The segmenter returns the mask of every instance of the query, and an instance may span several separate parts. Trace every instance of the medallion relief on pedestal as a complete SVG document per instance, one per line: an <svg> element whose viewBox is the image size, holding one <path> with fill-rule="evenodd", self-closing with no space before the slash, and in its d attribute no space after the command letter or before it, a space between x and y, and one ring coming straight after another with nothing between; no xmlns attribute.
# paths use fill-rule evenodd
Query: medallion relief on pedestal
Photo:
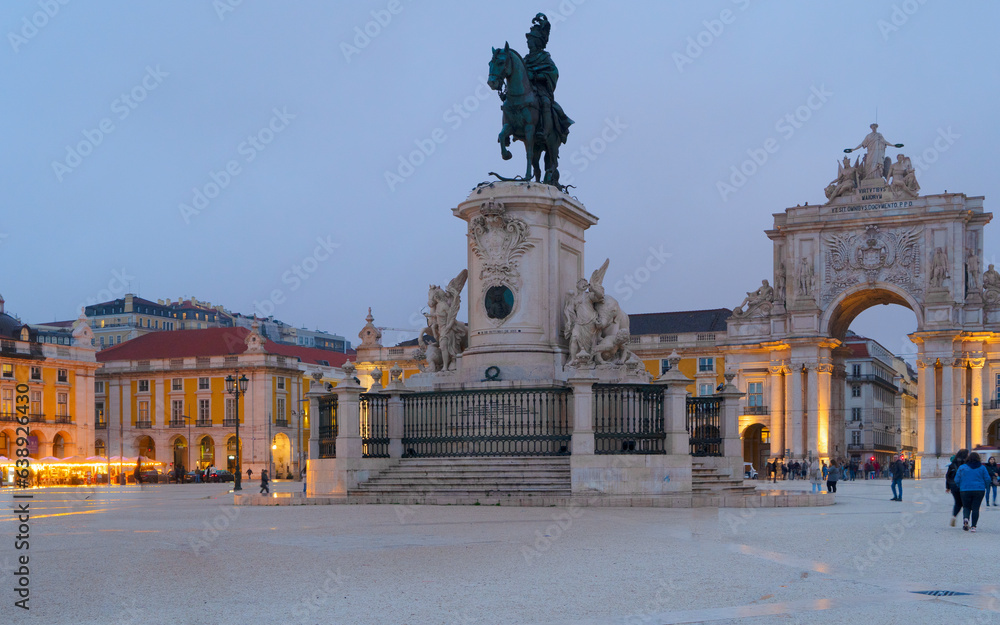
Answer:
<svg viewBox="0 0 1000 625"><path fill-rule="evenodd" d="M479 275L482 290L479 305L486 313L487 319L495 326L501 325L519 308L521 277L519 273L519 260L533 245L528 239L531 227L524 220L508 215L503 204L492 199L482 204L479 215L469 222L469 236L473 251L480 260L481 268Z"/></svg>
<svg viewBox="0 0 1000 625"><path fill-rule="evenodd" d="M854 285L866 282L871 285L878 281L896 284L916 297L920 297L923 292L923 282L920 277L921 268L920 255L920 227L884 231L875 225L868 225L863 232L849 232L827 235L824 239L826 246L824 254L825 264L825 277L822 297L824 305L829 304L842 291Z"/></svg>

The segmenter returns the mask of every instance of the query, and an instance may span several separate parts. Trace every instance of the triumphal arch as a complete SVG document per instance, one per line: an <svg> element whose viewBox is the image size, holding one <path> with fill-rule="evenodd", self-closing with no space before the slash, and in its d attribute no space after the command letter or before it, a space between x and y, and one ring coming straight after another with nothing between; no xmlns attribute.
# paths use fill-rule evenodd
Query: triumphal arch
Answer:
<svg viewBox="0 0 1000 625"><path fill-rule="evenodd" d="M728 367L736 371L741 389L752 379L764 382L767 410L747 410L740 424L744 428L759 424L770 429L771 457L842 459L847 457L844 389L843 340L852 321L863 311L878 304L897 304L912 310L918 328L908 336L916 345L918 374L917 458L924 476L939 475L957 449L987 442L992 422L999 416L994 382L1000 373L1000 275L992 265L983 272L983 231L993 214L983 210L984 197L953 193L921 195L913 165L905 154L885 155L904 146L888 142L873 123L869 134L839 162L836 178L825 188L826 204L794 206L774 215L774 226L765 233L773 242L773 276L745 298L730 320L724 347ZM865 152L851 160L852 151Z"/></svg>

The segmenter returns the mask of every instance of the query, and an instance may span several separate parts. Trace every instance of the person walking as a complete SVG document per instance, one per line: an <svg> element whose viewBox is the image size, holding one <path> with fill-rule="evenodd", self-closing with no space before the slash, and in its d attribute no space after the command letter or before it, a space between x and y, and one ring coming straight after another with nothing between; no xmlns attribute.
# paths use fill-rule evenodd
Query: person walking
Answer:
<svg viewBox="0 0 1000 625"><path fill-rule="evenodd" d="M893 496L892 501L902 501L902 481L904 470L903 464L901 460L897 459L890 464L889 469L891 477L891 488Z"/></svg>
<svg viewBox="0 0 1000 625"><path fill-rule="evenodd" d="M776 458L773 462L771 467L772 483L776 484L778 473L778 462Z"/></svg>
<svg viewBox="0 0 1000 625"><path fill-rule="evenodd" d="M247 470L248 481L252 481L252 470L253 469L249 468Z"/></svg>
<svg viewBox="0 0 1000 625"><path fill-rule="evenodd" d="M985 465L991 477L991 483L987 488L985 497L987 508L990 504L990 495L992 491L993 506L996 507L997 503L996 501L998 485L998 480L1000 480L1000 465L997 464L995 456L991 456L989 460Z"/></svg>
<svg viewBox="0 0 1000 625"><path fill-rule="evenodd" d="M841 475L841 470L837 462L831 462L831 463L827 477L827 489L828 493L836 493L836 487Z"/></svg>
<svg viewBox="0 0 1000 625"><path fill-rule="evenodd" d="M953 527L955 526L958 513L962 510L962 502L960 490L955 483L955 479L958 470L966 461L969 453L967 449L961 449L952 457L952 461L947 470L946 475L946 492L952 494L954 502L953 507L952 518L949 524Z"/></svg>
<svg viewBox="0 0 1000 625"><path fill-rule="evenodd" d="M269 485L269 480L267 471L266 469L261 471L260 478L260 494L270 494Z"/></svg>
<svg viewBox="0 0 1000 625"><path fill-rule="evenodd" d="M821 493L821 484L822 484L825 465L821 466L819 462L813 462L810 466L811 493Z"/></svg>
<svg viewBox="0 0 1000 625"><path fill-rule="evenodd" d="M960 490L963 507L963 530L975 532L979 517L981 503L988 488L991 484L991 479L988 471L982 463L978 453L973 452L968 455L966 463L958 468L955 479L955 483Z"/></svg>
<svg viewBox="0 0 1000 625"><path fill-rule="evenodd" d="M303 484L303 491L302 489L303 494L305 494L307 490L307 472L306 468L303 467L301 471L301 476Z"/></svg>

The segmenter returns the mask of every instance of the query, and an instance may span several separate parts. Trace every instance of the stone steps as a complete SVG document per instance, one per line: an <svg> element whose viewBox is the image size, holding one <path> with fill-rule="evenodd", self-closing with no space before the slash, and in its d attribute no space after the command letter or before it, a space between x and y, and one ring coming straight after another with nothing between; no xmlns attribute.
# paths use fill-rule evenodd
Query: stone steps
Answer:
<svg viewBox="0 0 1000 625"><path fill-rule="evenodd" d="M756 486L747 486L742 478L735 478L722 472L719 468L706 466L703 462L692 460L692 495L697 498L703 498L711 500L717 497L751 496L755 494Z"/></svg>
<svg viewBox="0 0 1000 625"><path fill-rule="evenodd" d="M399 465L390 468L348 492L348 497L362 499L375 498L383 502L446 499L456 501L489 501L519 497L568 497L571 493L570 461L568 457L466 457L462 458L401 458Z"/></svg>

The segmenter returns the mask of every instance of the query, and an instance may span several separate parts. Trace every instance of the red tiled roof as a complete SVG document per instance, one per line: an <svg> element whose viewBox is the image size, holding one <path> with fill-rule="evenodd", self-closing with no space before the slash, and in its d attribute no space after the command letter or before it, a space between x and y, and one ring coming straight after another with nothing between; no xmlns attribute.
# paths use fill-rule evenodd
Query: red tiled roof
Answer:
<svg viewBox="0 0 1000 625"><path fill-rule="evenodd" d="M240 327L152 332L97 352L97 362L132 360L147 360L168 358L201 357L242 354L247 350L245 339L251 330ZM349 359L348 354L313 348L281 344L265 339L265 351L272 354L293 357L310 364L320 364L324 360L331 366L340 366Z"/></svg>

